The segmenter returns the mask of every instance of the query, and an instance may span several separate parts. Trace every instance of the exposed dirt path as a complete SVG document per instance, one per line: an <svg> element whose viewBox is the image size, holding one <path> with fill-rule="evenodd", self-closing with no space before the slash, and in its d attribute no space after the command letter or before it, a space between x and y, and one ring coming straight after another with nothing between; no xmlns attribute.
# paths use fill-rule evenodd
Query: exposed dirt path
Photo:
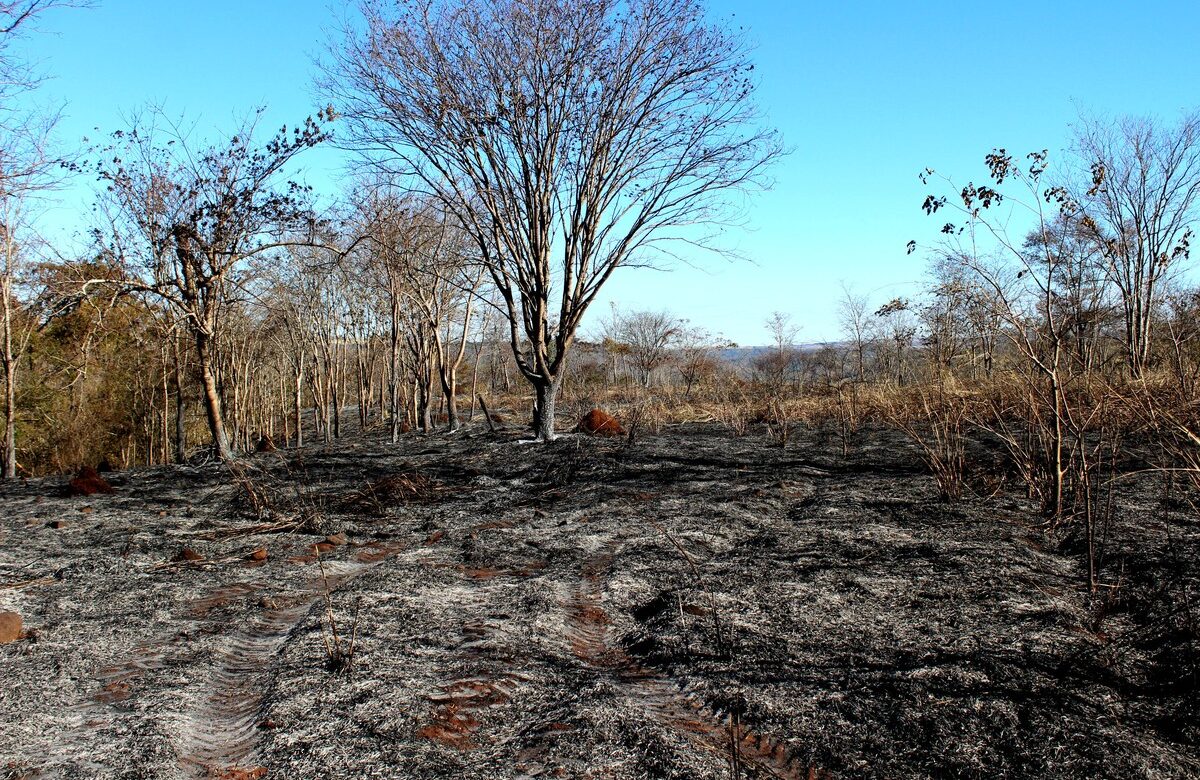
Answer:
<svg viewBox="0 0 1200 780"><path fill-rule="evenodd" d="M698 748L721 756L729 762L736 778L746 769L753 770L753 775L791 780L815 780L829 776L820 770L795 760L784 744L740 721L736 715L720 715L699 698L682 690L667 678L639 664L611 639L609 628L612 622L603 605L604 582L615 557L611 547L588 558L583 565L581 578L568 599L568 641L576 657L594 669L608 672L621 683L625 693L645 710L647 716L684 735Z"/></svg>

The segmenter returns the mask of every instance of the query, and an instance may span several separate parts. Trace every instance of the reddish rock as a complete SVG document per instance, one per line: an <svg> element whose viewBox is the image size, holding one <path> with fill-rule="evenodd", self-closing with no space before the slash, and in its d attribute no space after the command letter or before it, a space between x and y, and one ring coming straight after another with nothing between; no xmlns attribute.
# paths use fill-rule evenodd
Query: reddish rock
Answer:
<svg viewBox="0 0 1200 780"><path fill-rule="evenodd" d="M0 612L0 644L5 644L17 641L22 637L23 624L21 616L15 612Z"/></svg>
<svg viewBox="0 0 1200 780"><path fill-rule="evenodd" d="M577 431L591 435L608 436L626 435L626 431L614 417L599 409L594 409L581 419L576 428Z"/></svg>
<svg viewBox="0 0 1200 780"><path fill-rule="evenodd" d="M86 466L79 470L77 474L69 483L66 489L67 496L89 496L97 494L113 494L113 488L94 468Z"/></svg>
<svg viewBox="0 0 1200 780"><path fill-rule="evenodd" d="M258 548L250 553L248 557L250 561L263 562L268 559L268 551L264 548Z"/></svg>
<svg viewBox="0 0 1200 780"><path fill-rule="evenodd" d="M204 560L204 556L192 549L184 546L176 555L173 559L176 562L196 562Z"/></svg>

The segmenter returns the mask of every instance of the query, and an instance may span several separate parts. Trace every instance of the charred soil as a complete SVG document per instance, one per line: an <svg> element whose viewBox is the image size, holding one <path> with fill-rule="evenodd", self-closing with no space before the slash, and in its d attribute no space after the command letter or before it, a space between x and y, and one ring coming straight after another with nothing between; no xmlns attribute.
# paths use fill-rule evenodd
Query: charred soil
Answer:
<svg viewBox="0 0 1200 780"><path fill-rule="evenodd" d="M758 436L735 437L715 426L688 426L636 441L573 436L535 446L476 426L454 435L406 435L399 446L369 437L250 456L232 472L219 464L107 474L113 493L67 497L62 479L32 480L0 488L0 610L22 615L24 638L0 647L0 777L229 778L622 778L1197 777L1196 640L1191 615L1200 556L1200 529L1185 503L1161 501L1151 481L1123 480L1109 545L1121 575L1100 598L1087 592L1085 568L1071 533L1047 533L1030 502L1006 493L945 503L911 447L889 431L864 432L849 453L802 430L783 449ZM328 663L332 631L354 648L353 666L337 674Z"/></svg>

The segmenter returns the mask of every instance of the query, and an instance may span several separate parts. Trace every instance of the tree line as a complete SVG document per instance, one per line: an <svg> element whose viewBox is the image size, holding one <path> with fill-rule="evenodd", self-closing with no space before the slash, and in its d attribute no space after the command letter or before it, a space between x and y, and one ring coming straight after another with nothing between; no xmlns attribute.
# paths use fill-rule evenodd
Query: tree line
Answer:
<svg viewBox="0 0 1200 780"><path fill-rule="evenodd" d="M229 459L268 436L299 443L308 409L318 437L339 436L342 410L353 405L365 425L374 409L396 437L405 426L458 428L460 373L470 355L473 377L489 349L503 342L509 365L533 390L532 430L538 440L553 440L556 402L583 316L616 269L670 255L672 244L713 245L703 227L730 218L730 195L763 186L766 167L783 152L776 134L758 123L748 45L695 1L425 0L413 3L363 2L362 20L328 51L318 84L330 105L296 125L264 133L261 109L233 131L202 136L161 110L146 109L78 159L65 160L47 145L54 117L40 117L37 127L15 107L5 115L5 176L25 186L4 189L6 264L4 274L5 473L36 472L102 457L140 464L184 459L195 438L192 409L202 410L205 443L217 458ZM98 190L89 246L82 256L66 257L37 237L34 192L45 194L69 176L92 177ZM331 204L294 180L298 159L335 138L360 173ZM61 3L28 0L4 10L20 24Z"/></svg>

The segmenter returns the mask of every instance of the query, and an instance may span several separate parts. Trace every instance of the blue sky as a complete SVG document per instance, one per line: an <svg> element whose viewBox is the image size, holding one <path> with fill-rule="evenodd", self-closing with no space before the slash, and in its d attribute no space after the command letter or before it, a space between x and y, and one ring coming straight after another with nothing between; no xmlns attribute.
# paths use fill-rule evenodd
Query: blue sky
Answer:
<svg viewBox="0 0 1200 780"><path fill-rule="evenodd" d="M835 310L842 280L880 302L913 289L924 273L924 260L903 250L908 239L933 241L937 226L918 209L925 192L916 174L928 165L963 181L982 178L982 156L993 148L1060 151L1069 141L1069 125L1083 113L1155 115L1169 119L1200 104L1200 5L1192 2L1036 2L978 3L806 2L710 0L713 15L743 26L756 45L761 107L793 152L775 171L776 187L750 201L748 229L730 231L725 237L748 261L698 256L695 264L665 272L637 269L617 273L591 318L607 314L610 299L627 308L667 309L745 345L767 342L763 321L772 310L788 311L802 327L802 342L838 339ZM268 105L268 126L295 122L315 110L311 65L345 6L321 0L210 0L204 3L138 0L100 0L94 9L55 11L26 45L50 77L38 99L66 105L59 138L67 143L122 127L124 116L151 101L208 127L230 128L254 106ZM87 197L82 186L68 190L47 220L59 234L86 223ZM330 150L308 158L309 180L321 187L333 180L341 163Z"/></svg>

